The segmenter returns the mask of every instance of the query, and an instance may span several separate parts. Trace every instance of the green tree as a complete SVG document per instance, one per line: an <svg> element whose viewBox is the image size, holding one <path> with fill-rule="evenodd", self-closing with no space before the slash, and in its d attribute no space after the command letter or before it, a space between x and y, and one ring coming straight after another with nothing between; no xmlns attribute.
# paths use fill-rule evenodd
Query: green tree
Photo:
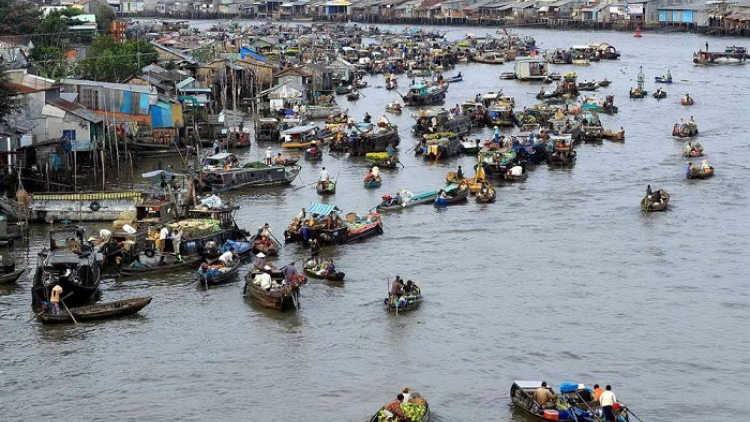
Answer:
<svg viewBox="0 0 750 422"><path fill-rule="evenodd" d="M37 46L31 52L31 58L32 68L37 75L54 80L59 80L70 76L74 71L73 67L69 64L64 55L62 48L54 46Z"/></svg>
<svg viewBox="0 0 750 422"><path fill-rule="evenodd" d="M143 40L128 41L123 43L118 43L109 35L103 35L96 38L89 48L87 57L80 65L81 77L92 80L111 82L121 82L133 75L140 75L143 67L158 60L158 54L151 44Z"/></svg>
<svg viewBox="0 0 750 422"><path fill-rule="evenodd" d="M19 109L20 105L18 97L16 97L17 91L8 85L10 81L9 75L5 73L4 69L0 68L0 121L4 121L8 115Z"/></svg>
<svg viewBox="0 0 750 422"><path fill-rule="evenodd" d="M33 3L15 0L0 0L0 29L0 35L26 35L34 33L41 22L41 13Z"/></svg>
<svg viewBox="0 0 750 422"><path fill-rule="evenodd" d="M99 4L96 9L95 12L96 19L99 31L105 32L105 33L110 31L111 22L115 20L115 13L113 8L107 5Z"/></svg>

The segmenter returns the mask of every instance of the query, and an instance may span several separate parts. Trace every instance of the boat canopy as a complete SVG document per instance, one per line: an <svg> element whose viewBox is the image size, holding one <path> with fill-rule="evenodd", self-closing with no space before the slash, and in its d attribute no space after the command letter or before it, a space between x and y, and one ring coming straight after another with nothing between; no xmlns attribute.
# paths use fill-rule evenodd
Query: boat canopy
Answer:
<svg viewBox="0 0 750 422"><path fill-rule="evenodd" d="M513 382L519 387L523 389L532 389L541 387L542 381L517 380Z"/></svg>
<svg viewBox="0 0 750 422"><path fill-rule="evenodd" d="M328 215L335 212L340 212L343 211L336 206L328 204L315 203L311 203L307 210L308 213L323 215Z"/></svg>
<svg viewBox="0 0 750 422"><path fill-rule="evenodd" d="M226 152L222 153L216 154L215 155L204 158L207 160L215 161L219 161L223 163L224 160L231 157L234 157L234 154Z"/></svg>
<svg viewBox="0 0 750 422"><path fill-rule="evenodd" d="M560 392L563 393L573 392L578 390L578 384L573 383L569 382L562 382L559 387L560 388ZM590 388L584 386L585 389L590 390Z"/></svg>
<svg viewBox="0 0 750 422"><path fill-rule="evenodd" d="M314 125L299 125L301 126L296 126L285 130L281 132L282 136L287 134L291 135L298 134L302 134L318 128L318 126Z"/></svg>
<svg viewBox="0 0 750 422"><path fill-rule="evenodd" d="M184 176L183 174L177 173L172 172L164 170L157 170L141 174L143 178L154 178L163 176L165 177L180 176Z"/></svg>

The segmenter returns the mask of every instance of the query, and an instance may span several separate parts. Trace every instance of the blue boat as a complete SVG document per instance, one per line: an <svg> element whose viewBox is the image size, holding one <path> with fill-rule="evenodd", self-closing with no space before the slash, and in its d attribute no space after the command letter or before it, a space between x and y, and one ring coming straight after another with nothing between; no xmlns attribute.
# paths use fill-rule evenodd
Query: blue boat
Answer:
<svg viewBox="0 0 750 422"><path fill-rule="evenodd" d="M405 189L398 193L402 199L397 201L389 195L384 195L382 198L383 200L376 208L378 212L393 211L399 210L421 204L429 203L434 201L438 194L437 190L428 191L418 194L412 196L406 201L403 199L408 197L409 192Z"/></svg>
<svg viewBox="0 0 750 422"><path fill-rule="evenodd" d="M655 82L658 83L671 84L673 83L673 79L670 77L656 76L655 78Z"/></svg>
<svg viewBox="0 0 750 422"><path fill-rule="evenodd" d="M458 75L445 79L446 82L451 83L462 82L463 80L463 76L459 73Z"/></svg>
<svg viewBox="0 0 750 422"><path fill-rule="evenodd" d="M443 190L436 196L434 206L439 207L447 206L463 202L467 200L469 194L469 190L468 186L461 184L463 185L452 185ZM445 195L441 194L444 193Z"/></svg>

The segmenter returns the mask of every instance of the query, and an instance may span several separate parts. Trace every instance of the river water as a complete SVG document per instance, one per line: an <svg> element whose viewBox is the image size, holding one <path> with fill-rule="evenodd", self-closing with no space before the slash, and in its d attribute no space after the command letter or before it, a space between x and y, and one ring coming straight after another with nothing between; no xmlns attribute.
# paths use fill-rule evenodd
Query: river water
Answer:
<svg viewBox="0 0 750 422"><path fill-rule="evenodd" d="M429 399L436 421L525 421L509 406L508 391L513 379L527 379L611 384L618 397L646 421L742 419L748 399L750 290L748 284L750 239L747 120L748 67L695 67L691 55L707 41L689 34L646 34L640 40L627 33L519 30L534 37L543 48L565 47L586 42L607 41L623 52L620 60L585 67L553 66L553 70L579 72L579 80L608 78L615 83L597 94L614 93L620 114L601 117L606 128L626 127L627 142L579 146L577 164L571 169L535 168L525 183L499 186L497 204L479 205L474 202L438 210L428 205L384 216L385 234L362 243L324 249L346 273L346 283L334 285L312 280L303 290L300 313L270 311L241 298L242 282L206 291L197 288L190 273L136 281L104 280L104 301L147 294L155 299L138 317L54 328L27 321L30 315L30 273L15 286L0 288L0 421L82 420L363 421L406 385ZM268 222L280 238L287 221L301 208L320 200L311 184L324 165L339 179L338 193L326 201L362 214L377 204L381 194L407 187L415 192L442 187L445 174L460 165L469 170L475 161L465 156L434 164L402 153L403 169L384 172L383 188L366 192L360 185L366 171L364 160L326 156L322 164L306 165L292 187L237 193L239 226L251 229ZM532 106L539 85L497 79L512 66L469 65L458 66L466 81L450 86L448 106L498 88L515 97L518 106ZM717 168L717 176L707 181L686 181L680 143L670 137L674 122L695 115L708 161ZM421 308L409 315L388 315L382 307L388 280L397 275L417 281L427 297ZM664 86L669 98L630 100L627 95L642 64L648 81L670 69L677 83ZM362 99L347 106L360 119L367 110L377 119L388 101L398 95L384 90L382 76L371 79ZM648 183L672 194L669 212L644 215L638 205ZM45 227L35 227L29 243L1 253L14 256L19 265L32 265L43 243ZM408 113L390 119L402 128L402 152L413 144L408 130L413 121ZM305 253L293 245L283 248L280 266L301 257ZM451 37L484 33L485 29L450 27ZM692 108L681 107L677 100L686 92L697 100ZM244 158L261 159L263 148L253 147ZM709 39L718 48L744 41ZM140 169L156 164L144 161Z"/></svg>

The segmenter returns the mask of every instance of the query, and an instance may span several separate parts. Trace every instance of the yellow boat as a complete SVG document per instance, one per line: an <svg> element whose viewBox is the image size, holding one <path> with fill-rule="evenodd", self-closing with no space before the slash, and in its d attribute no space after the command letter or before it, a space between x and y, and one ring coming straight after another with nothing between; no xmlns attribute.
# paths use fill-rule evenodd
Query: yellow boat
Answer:
<svg viewBox="0 0 750 422"><path fill-rule="evenodd" d="M484 171L483 167L479 166L477 168L477 172L473 178L467 178L459 179L456 172L449 172L446 177L446 182L449 184L458 184L464 182L468 183L469 190L472 195L476 195L476 194L481 188L483 183L486 179L485 171Z"/></svg>
<svg viewBox="0 0 750 422"><path fill-rule="evenodd" d="M283 131L280 134L283 140L282 144L282 148L287 149L303 150L309 148L313 142L321 143L322 139L319 139L319 127L315 125L302 125L290 128Z"/></svg>

